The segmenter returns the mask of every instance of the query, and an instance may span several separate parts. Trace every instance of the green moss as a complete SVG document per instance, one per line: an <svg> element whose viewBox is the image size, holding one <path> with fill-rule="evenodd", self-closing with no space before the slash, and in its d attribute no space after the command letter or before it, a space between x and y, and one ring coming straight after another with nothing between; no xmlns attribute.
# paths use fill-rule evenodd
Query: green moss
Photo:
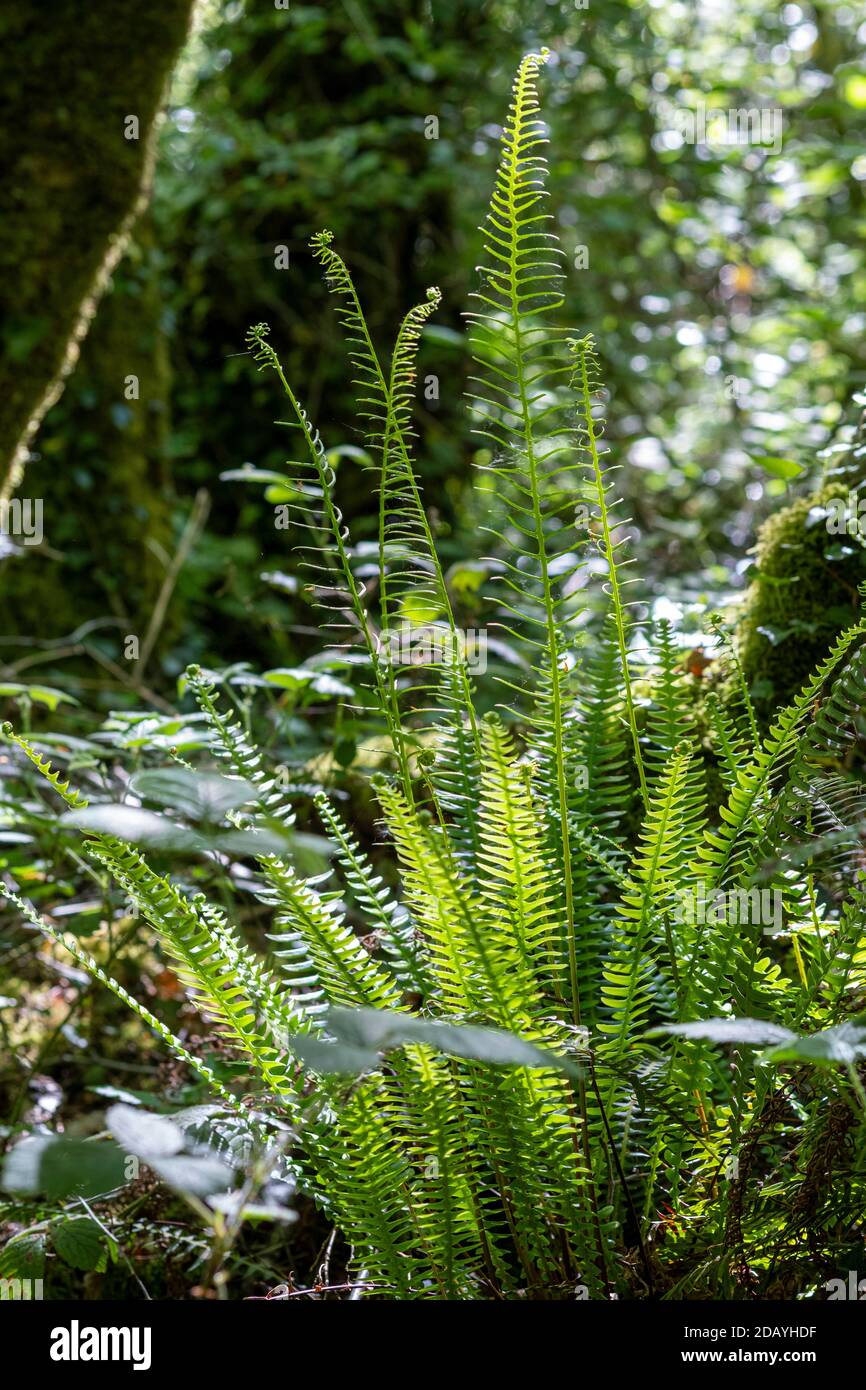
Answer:
<svg viewBox="0 0 866 1390"><path fill-rule="evenodd" d="M853 446L835 461L827 480L814 494L797 500L768 519L760 529L756 551L757 574L747 593L739 626L740 648L744 669L762 716L767 717L777 705L790 701L822 658L841 629L856 619L860 606L858 587L866 578L866 549L857 536L836 533L828 524L828 505L838 500L863 499L866 513L866 455L863 424Z"/></svg>
<svg viewBox="0 0 866 1390"><path fill-rule="evenodd" d="M193 0L154 0L147 5L118 5L107 19L105 7L58 0L49 7L25 0L8 8L0 20L0 163L4 170L4 215L0 225L0 316L5 324L0 356L0 477L67 362L70 340L80 326L101 270L135 209L147 171L152 130L166 76L186 35ZM125 122L129 114L139 117L139 139L126 139Z"/></svg>
<svg viewBox="0 0 866 1390"><path fill-rule="evenodd" d="M23 549L3 566L4 632L53 639L64 636L88 619L122 618L124 633L143 633L166 568L160 555L172 550L170 477L168 459L170 372L166 339L161 328L162 304L155 272L149 226L145 219L111 290L106 294L63 398L48 416L36 440L27 473L27 495L42 498L45 545ZM137 378L138 399L128 399L127 380ZM119 629L110 630L112 646L120 648Z"/></svg>

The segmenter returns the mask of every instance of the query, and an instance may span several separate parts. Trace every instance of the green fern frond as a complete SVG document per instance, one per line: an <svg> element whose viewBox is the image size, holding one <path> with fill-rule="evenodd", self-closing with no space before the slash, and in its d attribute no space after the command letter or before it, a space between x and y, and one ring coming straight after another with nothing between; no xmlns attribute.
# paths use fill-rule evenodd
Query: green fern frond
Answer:
<svg viewBox="0 0 866 1390"><path fill-rule="evenodd" d="M317 810L336 850L335 857L356 900L365 917L365 924L391 960L398 982L402 988L427 994L432 987L414 937L415 931L412 919L392 897L380 876L376 875L369 861L325 794L320 793L315 799Z"/></svg>
<svg viewBox="0 0 866 1390"><path fill-rule="evenodd" d="M481 839L478 871L485 916L498 956L508 951L512 958L508 965L514 987L519 980L523 1008L530 1013L540 1012L560 989L567 962L559 954L560 926L557 915L558 900L548 876L537 810L532 793L529 764L517 764L511 739L498 720L490 719L484 725L481 800L478 812Z"/></svg>
<svg viewBox="0 0 866 1390"><path fill-rule="evenodd" d="M39 773L58 794L70 809L82 809L88 805L88 801L76 789L71 788L68 779L62 782L59 770L54 769L51 763L40 754L27 739L15 732L11 723L7 722L0 727L0 731L5 739L20 748L27 758L36 768Z"/></svg>
<svg viewBox="0 0 866 1390"><path fill-rule="evenodd" d="M111 976L106 973L91 954L83 949L75 937L56 930L19 895L7 890L4 896L17 907L22 916L73 959L89 976L103 985L133 1013L142 1020L150 1031L167 1046L170 1052L202 1080L214 1094L218 1096L231 1111L247 1117L234 1095L223 1086L211 1069L187 1049L165 1024L154 1015Z"/></svg>
<svg viewBox="0 0 866 1390"><path fill-rule="evenodd" d="M261 860L269 887L260 895L275 908L275 930L269 937L278 947L276 955L287 962L287 971L293 987L305 990L301 1002L308 1012L317 1005L398 1009L402 1007L400 991L390 973L377 963L346 923L333 894L322 894L311 884L299 878L290 867L274 856Z"/></svg>
<svg viewBox="0 0 866 1390"><path fill-rule="evenodd" d="M191 990L204 1014L216 1023L253 1063L268 1089L289 1105L295 1098L296 1088L285 1053L285 1038L303 1024L284 996L279 997L269 976L238 939L230 933L224 918L206 906L203 898L188 900L170 881L155 874L136 851L105 835L87 847L90 857L108 869L116 882L139 907L146 920L154 927L182 982Z"/></svg>
<svg viewBox="0 0 866 1390"><path fill-rule="evenodd" d="M205 717L207 724L213 735L212 749L216 757L228 763L234 773L255 788L255 803L263 817L289 827L295 823L295 812L291 802L272 773L266 769L261 753L237 720L227 717L219 707L217 692L200 667L193 665L187 669L188 685Z"/></svg>

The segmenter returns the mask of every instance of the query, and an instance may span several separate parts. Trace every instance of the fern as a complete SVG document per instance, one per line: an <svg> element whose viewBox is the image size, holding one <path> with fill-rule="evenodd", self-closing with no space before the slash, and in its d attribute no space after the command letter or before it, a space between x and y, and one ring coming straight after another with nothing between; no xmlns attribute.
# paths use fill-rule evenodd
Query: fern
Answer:
<svg viewBox="0 0 866 1390"><path fill-rule="evenodd" d="M419 339L439 294L407 313L386 366L373 343L351 274L325 232L313 240L346 332L378 503L378 575L374 593L364 589L328 451L286 378L263 324L249 331L250 352L282 385L307 456L291 474L292 512L325 617L367 671L366 714L390 743L390 759L370 783L381 825L375 852L336 812L338 787L317 792L312 807L334 850L330 870L311 878L250 835L248 883L268 914L266 955L246 943L229 891L221 908L186 893L113 835L88 834L86 856L133 898L195 1004L244 1067L226 1084L104 970L93 956L10 891L16 910L109 989L238 1115L242 1091L291 1121L298 1181L350 1244L352 1272L373 1296L410 1299L612 1298L667 1291L667 1298L770 1288L779 1260L809 1268L865 1193L859 1172L820 1207L821 1228L805 1237L808 1188L827 1149L826 1101L842 1098L862 1141L862 1082L855 1066L778 1079L752 1045L755 1026L807 1042L862 1010L866 992L866 906L860 850L866 800L850 762L862 739L866 621L848 630L761 741L735 649L722 635L728 679L708 699L681 674L676 634L660 624L638 680L626 532L602 442L600 366L594 342L558 325L560 253L545 210L544 132L536 85L545 54L526 56L515 79L471 319L473 422L490 447L489 530L496 566L490 611L518 650L521 675L478 696L413 464L412 404ZM251 788L245 824L291 826L314 772L287 789L248 730L224 709L206 673L188 674L216 759ZM391 639L424 621L443 639L437 658L400 671ZM12 734L13 752L73 809L83 803L28 743ZM601 603L585 602L582 568L594 543L604 559ZM781 906L772 930L750 906L764 890ZM576 534L575 498L593 503L593 526ZM725 792L717 814L706 791L715 771ZM738 1154L746 1175L720 1185Z"/></svg>

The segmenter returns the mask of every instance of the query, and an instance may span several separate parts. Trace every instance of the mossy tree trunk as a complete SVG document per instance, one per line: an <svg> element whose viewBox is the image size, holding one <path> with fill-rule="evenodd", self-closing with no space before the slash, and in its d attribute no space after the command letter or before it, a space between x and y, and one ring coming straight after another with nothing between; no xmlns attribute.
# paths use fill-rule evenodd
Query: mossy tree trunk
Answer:
<svg viewBox="0 0 866 1390"><path fill-rule="evenodd" d="M143 636L173 548L169 450L171 371L159 270L159 252L148 213L139 221L122 262L113 276L63 396L49 413L32 443L26 475L26 493L41 500L45 545L21 546L4 558L2 566L3 633L52 641L69 635L84 623L96 623L92 636L117 661L127 636Z"/></svg>
<svg viewBox="0 0 866 1390"><path fill-rule="evenodd" d="M51 6L20 0L0 20L0 164L4 169L3 215L0 219L0 316L5 324L0 357L0 497L19 485L30 442L75 360L100 296L146 196L152 160L153 132L166 80L187 33L194 0L150 0L147 5L82 4L80 0L53 0Z"/></svg>

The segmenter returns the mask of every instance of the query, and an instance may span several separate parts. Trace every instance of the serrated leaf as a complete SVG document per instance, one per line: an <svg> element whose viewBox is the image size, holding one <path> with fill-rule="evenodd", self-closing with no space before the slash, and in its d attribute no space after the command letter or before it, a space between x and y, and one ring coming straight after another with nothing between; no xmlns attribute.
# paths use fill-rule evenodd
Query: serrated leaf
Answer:
<svg viewBox="0 0 866 1390"><path fill-rule="evenodd" d="M46 1237L43 1232L25 1233L10 1238L0 1250L0 1278L34 1279L40 1278L44 1275L45 1263Z"/></svg>
<svg viewBox="0 0 866 1390"><path fill-rule="evenodd" d="M64 1220L51 1226L51 1237L55 1251L67 1264L76 1269L103 1272L107 1265L106 1237L95 1221L88 1217L82 1217Z"/></svg>

